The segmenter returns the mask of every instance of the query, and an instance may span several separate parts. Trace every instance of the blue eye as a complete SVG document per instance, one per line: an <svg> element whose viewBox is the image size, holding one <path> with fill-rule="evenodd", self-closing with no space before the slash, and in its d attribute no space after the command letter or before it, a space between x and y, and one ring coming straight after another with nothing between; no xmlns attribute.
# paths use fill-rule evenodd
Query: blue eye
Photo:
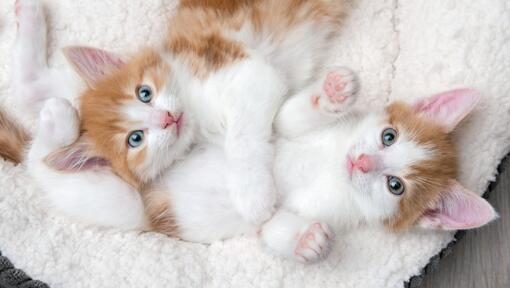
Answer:
<svg viewBox="0 0 510 288"><path fill-rule="evenodd" d="M140 146L143 142L144 138L144 132L140 130L138 130L130 133L127 140L128 144L131 148L136 148Z"/></svg>
<svg viewBox="0 0 510 288"><path fill-rule="evenodd" d="M398 136L398 132L395 129L391 128L387 128L383 130L381 139L384 146L386 147L390 146L394 144Z"/></svg>
<svg viewBox="0 0 510 288"><path fill-rule="evenodd" d="M401 195L404 193L405 189L404 182L403 184L402 180L397 177L393 176L388 176L387 179L387 185L390 192L395 195Z"/></svg>
<svg viewBox="0 0 510 288"><path fill-rule="evenodd" d="M152 99L152 89L147 85L142 85L138 87L137 88L137 97L141 102L145 103L149 103Z"/></svg>

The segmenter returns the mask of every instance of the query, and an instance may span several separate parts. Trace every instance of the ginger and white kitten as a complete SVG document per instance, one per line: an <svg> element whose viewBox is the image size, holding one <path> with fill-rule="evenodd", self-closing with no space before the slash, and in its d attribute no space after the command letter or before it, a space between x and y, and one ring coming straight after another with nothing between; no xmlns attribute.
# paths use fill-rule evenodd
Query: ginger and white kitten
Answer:
<svg viewBox="0 0 510 288"><path fill-rule="evenodd" d="M463 187L456 179L458 171L457 156L451 133L463 118L469 114L479 101L480 93L467 89L450 91L425 98L414 103L394 102L382 109L369 112L351 108L349 96L342 92L346 88L345 74L333 70L325 78L320 89L316 86L293 97L284 103L275 122L278 136L274 172L278 190L282 195L280 208L270 221L263 226L261 235L267 244L276 250L284 251L304 262L316 260L325 254L331 237L330 228L351 227L361 223L383 225L396 232L416 226L427 229L457 230L480 227L498 217L492 206L481 197Z"/></svg>
<svg viewBox="0 0 510 288"><path fill-rule="evenodd" d="M41 112L40 125L29 154L29 169L46 191L53 205L68 215L85 222L113 226L149 229L190 241L209 242L242 234L259 232L264 242L279 254L305 262L312 262L326 255L333 237L331 230L363 222L384 224L395 230L408 228L414 225L442 229L464 229L478 227L493 219L497 215L485 200L464 188L455 180L457 169L454 147L449 133L477 102L478 95L469 90L446 93L431 97L413 105L393 103L384 110L366 114L355 111L351 106L355 99L356 84L353 74L349 70L333 67L284 103L276 119L277 135L274 170L275 181L281 197L278 212L260 227L240 212L229 181L231 159L221 139L208 138L203 135L222 135L214 131L200 131L201 138L187 141L196 145L188 153L180 134L191 130L194 121L180 123L162 116L163 121L154 123L169 126L173 132L165 134L168 127L153 128L163 145L146 147L133 156L119 157L125 162L115 165L111 159L120 155L101 154L91 148L95 143L84 137L96 137L107 145L116 146L110 139L136 146L140 137L118 137L117 128L131 121L107 117L119 111L117 100L122 103L118 117L129 119L145 115L145 105L133 103L136 95L140 100L164 101L165 97L152 92L171 83L180 87L173 94L189 88L164 77L174 69L152 53L135 59L135 69L109 53L96 49L75 48L68 51L69 57L92 88L83 95L79 111L86 133L79 134L78 112L64 99L47 100ZM154 82L148 91L145 86L127 88L111 85L124 79L146 74ZM154 166L145 161L152 148L165 163L167 154L179 150L169 158L183 157L168 168L152 157ZM143 175L162 175L150 181L142 181L141 199L136 190L116 177L112 170L137 187ZM198 87L239 91L237 85L210 76L227 87ZM134 97L116 92L131 88L138 92ZM116 65L122 68L103 78L102 73ZM27 49L17 57L21 58L39 51ZM181 107L186 118L190 115L189 103ZM20 20L20 39L24 28L22 6ZM206 104L217 105L203 99L202 110L211 109ZM30 87L31 77L25 77L25 87ZM148 55L155 58L155 64L146 62ZM251 169L251 162L243 162L245 170ZM249 66L236 71L248 73ZM149 138L143 141L150 145L154 141ZM188 78L186 83L193 83L197 79ZM149 117L144 120L153 123L154 118ZM157 150L165 146L169 151ZM219 121L207 117L206 121ZM104 114L94 114L94 110Z"/></svg>
<svg viewBox="0 0 510 288"><path fill-rule="evenodd" d="M339 31L340 23L347 9L344 1L313 0L255 1L206 1L182 0L169 26L169 34L160 47L143 49L127 60L102 50L85 47L70 47L64 50L66 56L88 85L82 92L70 72L47 68L46 60L46 32L42 6L39 0L17 0L16 4L19 26L13 81L14 91L31 111L38 112L46 98L55 97L69 100L79 109L81 134L78 141L45 157L45 162L60 172L85 172L81 183L88 182L87 177L107 179L106 191L113 185L119 185L118 180L103 176L114 172L136 189L146 186L175 161L183 157L194 144L215 143L221 147L228 159L227 186L231 199L242 218L254 224L260 223L271 216L276 196L272 175L273 146L270 142L274 117L288 91L298 90L312 80L335 34ZM55 172L40 164L35 175L49 191L56 183L46 180L45 173ZM49 153L47 148L30 150L35 159ZM60 210L78 213L64 205L65 201L61 201ZM97 219L94 209L83 218ZM59 185L59 193L75 188ZM69 193L61 198L66 199L73 193ZM37 165L30 165L33 171Z"/></svg>
<svg viewBox="0 0 510 288"><path fill-rule="evenodd" d="M140 189L158 177L177 160L185 156L192 145L199 143L216 143L224 151L227 162L226 185L237 212L246 220L254 224L259 224L268 219L274 210L276 196L272 174L273 146L270 142L274 117L288 92L298 90L310 82L334 36L338 32L346 7L344 1L313 0L207 1L181 0L176 12L169 24L169 32L160 47L146 48L125 60L105 51L84 47L70 47L64 50L68 59L87 83L88 87L80 96L78 102L82 133L76 143L47 157L48 164L62 171L80 171L105 168L112 170L135 188ZM36 0L18 0L23 14L23 5L39 6ZM27 32L42 34L41 28L37 28Z"/></svg>

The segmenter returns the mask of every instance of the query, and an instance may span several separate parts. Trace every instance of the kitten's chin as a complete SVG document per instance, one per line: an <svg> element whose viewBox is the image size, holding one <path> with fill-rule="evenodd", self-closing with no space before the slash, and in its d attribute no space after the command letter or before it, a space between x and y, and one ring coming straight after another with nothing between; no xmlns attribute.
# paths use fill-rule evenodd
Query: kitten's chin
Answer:
<svg viewBox="0 0 510 288"><path fill-rule="evenodd" d="M365 175L355 170L354 170L351 177L348 182L350 185L352 191L357 194L362 195L367 195L367 196L371 194L371 190L369 186L368 181L369 181Z"/></svg>
<svg viewBox="0 0 510 288"><path fill-rule="evenodd" d="M168 163L167 167L170 167L174 162L182 159L186 157L186 156L191 150L195 135L194 134L194 130L189 126L187 125L180 128L179 135L175 142L169 146L166 152L168 156Z"/></svg>
<svg viewBox="0 0 510 288"><path fill-rule="evenodd" d="M186 157L192 147L195 133L190 121L182 121L180 126L165 130L159 130L156 135L153 134L153 143L148 149L147 158L139 165L135 169L136 173L141 180L145 183L152 181L159 177L170 169L174 163Z"/></svg>
<svg viewBox="0 0 510 288"><path fill-rule="evenodd" d="M193 136L188 134L182 135L171 144L161 146L157 151L153 153L151 157L147 159L144 165L141 165L136 169L140 178L145 183L152 181L164 174L171 168L174 163L186 157L192 145Z"/></svg>

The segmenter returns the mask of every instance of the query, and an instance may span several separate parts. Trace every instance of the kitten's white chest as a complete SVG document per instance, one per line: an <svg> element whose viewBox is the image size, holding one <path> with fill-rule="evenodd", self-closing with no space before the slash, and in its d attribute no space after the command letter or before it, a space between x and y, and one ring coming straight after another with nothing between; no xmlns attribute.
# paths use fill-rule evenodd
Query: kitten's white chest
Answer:
<svg viewBox="0 0 510 288"><path fill-rule="evenodd" d="M277 143L277 152L274 172L278 190L282 195L282 206L305 216L326 221L334 225L340 225L340 221L348 221L352 216L357 214L357 209L349 195L350 187L348 183L345 157L348 146L348 141L338 141L345 138L335 129L328 129L323 131L311 133L305 136L292 140L280 139Z"/></svg>

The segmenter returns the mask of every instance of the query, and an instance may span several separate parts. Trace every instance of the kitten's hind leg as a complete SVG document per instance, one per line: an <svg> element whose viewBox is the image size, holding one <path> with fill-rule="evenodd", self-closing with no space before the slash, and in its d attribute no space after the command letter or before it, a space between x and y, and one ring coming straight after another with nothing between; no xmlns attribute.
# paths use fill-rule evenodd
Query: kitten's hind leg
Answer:
<svg viewBox="0 0 510 288"><path fill-rule="evenodd" d="M319 127L333 123L343 116L349 111L356 99L356 94L358 90L358 83L355 75L353 71L349 69L341 67L332 67L317 81L299 93L289 98L282 106L275 120L275 127L277 132L281 135L287 137L294 137Z"/></svg>
<svg viewBox="0 0 510 288"><path fill-rule="evenodd" d="M20 106L26 112L37 115L46 100L52 97L63 97L58 94L69 94L70 83L60 71L49 69L47 63L47 45L46 40L47 30L45 17L42 4L40 0L17 0L15 4L15 8L18 24L18 30L13 57L13 63L12 84L14 99Z"/></svg>
<svg viewBox="0 0 510 288"><path fill-rule="evenodd" d="M275 252L283 256L305 263L310 263L315 262L325 257L329 253L330 247L334 237L327 224L320 222L312 222L295 214L282 209L276 213L272 219L264 225L261 231L261 237L264 243Z"/></svg>

